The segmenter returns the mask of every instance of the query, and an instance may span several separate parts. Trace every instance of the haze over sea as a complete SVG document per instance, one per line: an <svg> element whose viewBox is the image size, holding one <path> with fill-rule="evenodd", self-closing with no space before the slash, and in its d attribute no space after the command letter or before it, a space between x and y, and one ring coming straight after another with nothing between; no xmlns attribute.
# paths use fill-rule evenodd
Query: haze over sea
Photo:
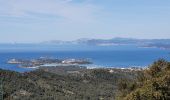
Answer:
<svg viewBox="0 0 170 100"><path fill-rule="evenodd" d="M90 59L93 63L92 67L114 67L118 68L137 67L145 67L147 66L156 60L163 58L167 60L170 60L170 52L168 49L150 48L141 48L134 45L118 45L116 46L105 46L101 47L87 46L69 46L71 47L66 46L67 48L62 49L62 47L60 46L54 48L48 47L37 47L40 49L25 50L29 48L22 49L18 49L7 47L2 49L0 53L0 68L12 70L21 72L26 71L32 70L33 69L24 68L20 68L16 66L18 65L13 65L7 64L7 62L8 60L13 58L20 59L35 59L41 57L50 57L62 59L71 58L86 58ZM65 50L69 48L71 49L67 50Z"/></svg>
<svg viewBox="0 0 170 100"><path fill-rule="evenodd" d="M157 59L162 58L170 61L170 56L169 52L170 46L170 0L0 0L0 68L13 70L18 71L26 71L31 69L27 69L16 67L16 65L10 65L6 63L9 59L14 58L26 59L35 58L35 59L43 56L47 56L57 58L87 58L91 59L94 65L91 66L110 67L125 67L138 66L140 67L147 66ZM159 47L157 48L142 48L138 47L144 45L150 47ZM75 45L61 45L64 40L64 44L69 44L68 41ZM134 45L123 45L125 44L136 44ZM110 46L110 44L119 44L115 45ZM76 45L79 43L84 45ZM99 44L101 46L95 46ZM166 50L160 48L165 48ZM122 38L115 38L120 37Z"/></svg>

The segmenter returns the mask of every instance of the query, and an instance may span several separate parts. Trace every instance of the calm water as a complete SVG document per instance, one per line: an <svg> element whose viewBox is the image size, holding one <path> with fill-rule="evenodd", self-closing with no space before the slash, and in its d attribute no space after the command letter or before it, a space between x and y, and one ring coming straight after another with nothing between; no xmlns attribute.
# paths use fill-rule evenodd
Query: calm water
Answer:
<svg viewBox="0 0 170 100"><path fill-rule="evenodd" d="M168 50L159 49L155 48L136 48L120 47L118 46L108 50L104 50L80 51L35 51L15 52L4 52L6 51L0 52L0 68L18 71L20 72L27 71L31 70L32 69L20 68L16 66L18 65L11 65L6 63L9 59L14 58L25 59L38 58L44 56L52 57L57 58L61 58L59 59L66 58L90 58L94 65L96 65L106 67L122 67L141 66L139 67L147 66L156 60L160 58L163 58L170 61L170 51Z"/></svg>

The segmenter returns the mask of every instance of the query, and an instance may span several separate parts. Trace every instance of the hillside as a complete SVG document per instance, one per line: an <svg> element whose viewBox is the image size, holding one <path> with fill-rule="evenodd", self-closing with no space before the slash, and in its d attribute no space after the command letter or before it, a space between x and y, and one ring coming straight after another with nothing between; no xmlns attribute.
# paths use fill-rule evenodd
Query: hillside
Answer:
<svg viewBox="0 0 170 100"><path fill-rule="evenodd" d="M115 100L170 100L170 62L163 60L158 60L152 64L149 68L142 70L120 69L82 69L76 70L74 66L70 66L70 68L54 67L44 68L34 71L25 73L21 73L5 70L0 69L0 75L2 80L3 94L4 100L62 100Z"/></svg>
<svg viewBox="0 0 170 100"><path fill-rule="evenodd" d="M0 70L0 75L3 82L2 87L3 85L3 95L5 100L69 100L104 100L112 100L115 98L115 94L117 90L117 84L119 81L119 79L125 78L129 79L133 79L135 76L137 72L136 71L126 70L114 69L111 73L109 69L98 69L82 70L78 72L80 73L73 73L61 74L61 71L58 75L58 71L53 71L45 69L40 69L35 71L26 73L19 73L11 71L4 70ZM58 70L57 68L53 68L53 70Z"/></svg>

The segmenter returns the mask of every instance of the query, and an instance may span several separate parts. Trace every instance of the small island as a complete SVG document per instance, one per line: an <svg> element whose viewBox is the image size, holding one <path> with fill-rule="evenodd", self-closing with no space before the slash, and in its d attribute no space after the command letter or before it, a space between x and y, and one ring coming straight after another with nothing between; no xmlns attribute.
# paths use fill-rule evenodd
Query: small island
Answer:
<svg viewBox="0 0 170 100"><path fill-rule="evenodd" d="M88 59L72 59L74 58L70 59L61 59L51 58L45 57L41 57L37 59L26 59L28 60L24 59L18 59L14 58L7 61L8 64L16 64L19 66L17 67L32 68L46 67L51 66L49 67L64 66L70 66L75 65L73 66L78 65L76 66L87 64L92 64L92 62Z"/></svg>

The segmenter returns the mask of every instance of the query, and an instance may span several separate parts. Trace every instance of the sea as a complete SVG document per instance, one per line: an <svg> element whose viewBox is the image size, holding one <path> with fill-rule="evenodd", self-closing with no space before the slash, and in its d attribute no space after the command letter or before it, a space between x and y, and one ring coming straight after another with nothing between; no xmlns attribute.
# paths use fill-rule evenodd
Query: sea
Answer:
<svg viewBox="0 0 170 100"><path fill-rule="evenodd" d="M72 58L77 59L89 59L94 63L90 65L87 67L96 68L123 68L138 67L142 68L150 66L153 62L159 59L164 59L170 61L170 50L166 49L154 48L148 48L133 46L109 46L107 47L103 47L95 49L78 49L60 50L54 50L56 49L50 50L51 49L45 50L35 50L26 50L22 49L18 50L16 49L14 50L10 49L6 50L4 49L0 51L0 68L3 69L11 70L19 72L31 71L35 69L25 68L21 68L14 64L8 64L7 62L8 60L13 58L18 59L34 59L42 57L51 57L61 59L68 59ZM83 48L87 48L89 47L85 47Z"/></svg>

